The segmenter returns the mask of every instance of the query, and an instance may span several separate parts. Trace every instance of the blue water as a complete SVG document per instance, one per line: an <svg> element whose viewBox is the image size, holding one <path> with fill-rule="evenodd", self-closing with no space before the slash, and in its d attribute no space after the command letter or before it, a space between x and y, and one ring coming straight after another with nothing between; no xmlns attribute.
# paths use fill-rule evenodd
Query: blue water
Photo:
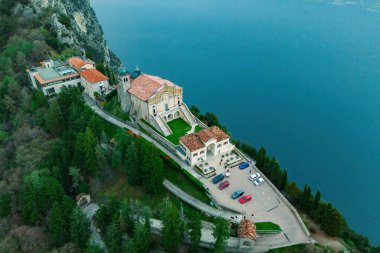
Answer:
<svg viewBox="0 0 380 253"><path fill-rule="evenodd" d="M345 2L341 1L267 0L239 0L235 1L219 0L168 0L162 1L150 0L91 0L102 25L109 44L131 71L137 64L144 72L162 76L184 87L186 103L190 105L195 104L203 111L211 111L218 114L222 123L230 130L234 137L248 142L257 147L262 146L278 158L283 167L287 168L291 178L302 186L308 182L315 191L320 189L325 200L333 203L345 216L350 225L359 232L369 237L372 243L380 244L380 172L379 168L380 148L380 11L380 1Z"/></svg>

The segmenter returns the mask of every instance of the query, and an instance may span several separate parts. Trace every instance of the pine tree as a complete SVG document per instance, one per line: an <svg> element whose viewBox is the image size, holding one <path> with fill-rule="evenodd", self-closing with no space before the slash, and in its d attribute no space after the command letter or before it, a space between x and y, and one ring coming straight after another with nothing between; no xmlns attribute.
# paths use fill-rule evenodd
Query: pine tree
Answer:
<svg viewBox="0 0 380 253"><path fill-rule="evenodd" d="M87 253L105 253L105 251L95 242L91 240L87 243L87 244L86 248L84 252Z"/></svg>
<svg viewBox="0 0 380 253"><path fill-rule="evenodd" d="M141 169L142 158L140 148L141 150L141 143L142 142L138 141L137 142L131 145L129 149L127 149L126 160L126 170L128 182L132 185L140 185L142 180L141 179L142 176Z"/></svg>
<svg viewBox="0 0 380 253"><path fill-rule="evenodd" d="M324 230L328 235L333 236L338 236L341 232L343 228L344 222L343 218L336 208L332 207L332 205L328 204L326 209L324 213L324 215L321 226L322 230Z"/></svg>
<svg viewBox="0 0 380 253"><path fill-rule="evenodd" d="M11 210L11 194L9 193L0 193L0 218L6 217L10 214Z"/></svg>
<svg viewBox="0 0 380 253"><path fill-rule="evenodd" d="M314 212L318 209L321 197L321 194L319 190L318 190L316 194L313 202L313 206L312 208Z"/></svg>
<svg viewBox="0 0 380 253"><path fill-rule="evenodd" d="M50 212L48 226L49 234L55 246L58 247L62 246L67 240L67 232L65 229L65 222L63 214L60 206L58 202L54 202Z"/></svg>
<svg viewBox="0 0 380 253"><path fill-rule="evenodd" d="M281 180L279 188L280 192L281 191L285 190L288 183L288 178L287 171L288 170L284 169L281 176Z"/></svg>
<svg viewBox="0 0 380 253"><path fill-rule="evenodd" d="M270 181L277 187L279 187L281 179L281 174L280 167L278 162L277 161L274 165L274 169L272 171L270 175Z"/></svg>
<svg viewBox="0 0 380 253"><path fill-rule="evenodd" d="M70 217L70 228L71 240L76 243L80 247L85 249L86 243L90 237L90 222L86 217L85 215L79 207L75 207L72 212L71 216Z"/></svg>
<svg viewBox="0 0 380 253"><path fill-rule="evenodd" d="M107 230L107 237L106 235L107 241L108 249L110 253L119 253L121 250L121 243L122 241L121 234L118 227L116 216L115 216L112 221Z"/></svg>
<svg viewBox="0 0 380 253"><path fill-rule="evenodd" d="M163 163L162 159L161 159L153 148L151 148L151 151L144 156L142 164L143 180L144 178L143 183L145 188L149 193L157 195L162 191L162 183L164 179L163 164Z"/></svg>
<svg viewBox="0 0 380 253"><path fill-rule="evenodd" d="M213 235L216 241L215 244L214 248L216 253L223 253L224 251L225 244L227 240L230 236L229 229L229 225L227 221L220 217L218 217L215 221L215 227L213 233Z"/></svg>
<svg viewBox="0 0 380 253"><path fill-rule="evenodd" d="M46 126L50 133L54 134L55 136L59 136L63 133L65 124L64 123L63 113L62 112L57 100L53 100L50 105L48 112L46 115L45 119L46 123Z"/></svg>
<svg viewBox="0 0 380 253"><path fill-rule="evenodd" d="M83 145L85 156L85 171L89 173L89 174L93 174L97 169L97 165L96 148L97 142L94 134L91 128L87 128L83 139Z"/></svg>
<svg viewBox="0 0 380 253"><path fill-rule="evenodd" d="M201 238L201 230L202 226L201 221L201 216L199 212L195 211L196 212L193 212L189 218L188 228L190 229L189 236L190 236L191 244L191 248L192 252L198 252L198 250Z"/></svg>
<svg viewBox="0 0 380 253"><path fill-rule="evenodd" d="M165 204L162 222L163 222L162 237L164 249L168 252L176 252L177 247L183 242L184 236L184 223L180 216L180 215L176 207L171 203L168 200Z"/></svg>

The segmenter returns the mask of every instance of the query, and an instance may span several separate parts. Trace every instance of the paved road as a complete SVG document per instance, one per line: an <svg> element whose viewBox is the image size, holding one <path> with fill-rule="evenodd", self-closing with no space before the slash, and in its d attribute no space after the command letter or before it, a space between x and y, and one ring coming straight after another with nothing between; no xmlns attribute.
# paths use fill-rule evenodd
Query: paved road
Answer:
<svg viewBox="0 0 380 253"><path fill-rule="evenodd" d="M204 213L208 214L215 217L222 217L225 219L235 222L239 223L242 219L242 214L239 214L221 210L214 208L209 205L204 203L196 198L184 192L180 189L167 180L164 180L163 184L165 188L171 192L185 202L194 207L200 210Z"/></svg>
<svg viewBox="0 0 380 253"><path fill-rule="evenodd" d="M92 240L96 243L102 248L103 248L106 253L108 253L108 251L99 233L98 232L96 227L92 219L99 207L96 203L92 203L83 208L83 211L88 219L90 220L91 226L90 225L91 233L91 240Z"/></svg>

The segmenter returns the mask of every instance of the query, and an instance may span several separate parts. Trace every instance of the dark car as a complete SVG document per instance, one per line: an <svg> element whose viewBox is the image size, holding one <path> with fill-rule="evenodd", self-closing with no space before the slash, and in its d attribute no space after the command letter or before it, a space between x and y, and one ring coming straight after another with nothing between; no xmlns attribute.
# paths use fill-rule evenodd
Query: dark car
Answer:
<svg viewBox="0 0 380 253"><path fill-rule="evenodd" d="M244 169L248 167L249 167L249 163L247 162L242 162L244 163L240 164L239 169Z"/></svg>
<svg viewBox="0 0 380 253"><path fill-rule="evenodd" d="M244 190L242 189L240 189L236 191L231 195L232 200L233 199L235 199L244 194Z"/></svg>
<svg viewBox="0 0 380 253"><path fill-rule="evenodd" d="M227 180L223 182L218 186L219 189L222 190L229 186L230 184L228 180Z"/></svg>
<svg viewBox="0 0 380 253"><path fill-rule="evenodd" d="M224 174L220 174L216 176L212 179L212 181L215 185L216 184L222 180L224 179L225 175Z"/></svg>

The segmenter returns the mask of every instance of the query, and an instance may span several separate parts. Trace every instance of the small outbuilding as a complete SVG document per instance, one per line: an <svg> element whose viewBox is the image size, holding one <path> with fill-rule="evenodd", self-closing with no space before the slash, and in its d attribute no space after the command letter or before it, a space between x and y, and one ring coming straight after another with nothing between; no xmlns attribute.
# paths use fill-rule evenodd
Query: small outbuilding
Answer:
<svg viewBox="0 0 380 253"><path fill-rule="evenodd" d="M242 252L252 252L254 247L254 242L256 239L257 234L256 231L256 227L253 221L247 219L243 219L240 223L238 227L238 235L240 240L239 245L239 250Z"/></svg>

